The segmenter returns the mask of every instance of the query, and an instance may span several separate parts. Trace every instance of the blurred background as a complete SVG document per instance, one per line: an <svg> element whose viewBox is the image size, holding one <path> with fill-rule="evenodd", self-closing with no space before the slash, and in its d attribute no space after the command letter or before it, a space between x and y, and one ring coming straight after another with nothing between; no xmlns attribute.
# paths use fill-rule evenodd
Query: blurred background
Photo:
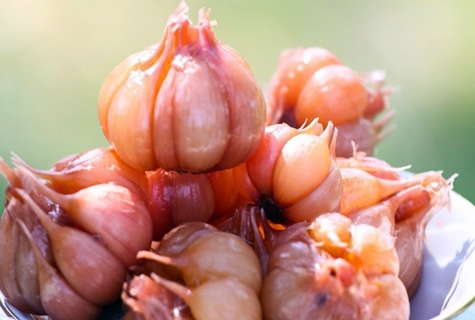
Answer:
<svg viewBox="0 0 475 320"><path fill-rule="evenodd" d="M381 69L387 72L387 84L400 89L390 97L391 107L397 111L392 123L396 130L378 146L375 155L395 166L411 165L412 172L442 170L446 178L458 172L454 190L474 203L475 199L474 181L475 145L475 19L475 0L436 1L369 1L305 0L297 1L245 0L207 1L189 0L190 19L196 23L200 7L212 8L211 17L219 23L214 29L218 38L235 49L246 58L263 88L275 70L281 50L301 46L319 46L331 50L348 66L359 72ZM124 0L74 0L64 1L42 0L0 0L0 156L10 164L11 151L16 153L34 168L47 169L64 156L91 148L108 145L99 126L96 108L97 97L103 80L113 67L128 56L160 40L167 20L180 1ZM6 188L6 180L0 177L0 190Z"/></svg>

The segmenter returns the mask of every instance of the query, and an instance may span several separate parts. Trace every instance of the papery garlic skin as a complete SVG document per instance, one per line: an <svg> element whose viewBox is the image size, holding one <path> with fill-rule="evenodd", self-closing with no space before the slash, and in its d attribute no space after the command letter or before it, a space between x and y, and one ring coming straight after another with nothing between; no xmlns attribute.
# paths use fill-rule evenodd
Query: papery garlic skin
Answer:
<svg viewBox="0 0 475 320"><path fill-rule="evenodd" d="M141 170L163 169L193 172L202 172L232 168L250 157L263 135L265 123L265 102L263 94L246 61L235 51L215 38L208 15L204 10L200 11L199 26L192 26L187 16L188 8L183 1L169 20L161 42L129 57L116 67L105 80L100 92L98 106L99 118L104 134L122 159L132 167Z"/></svg>
<svg viewBox="0 0 475 320"><path fill-rule="evenodd" d="M124 320L154 319L167 320L193 320L189 309L183 300L164 286L156 282L149 275L141 274L127 281L124 287L121 297L126 308Z"/></svg>

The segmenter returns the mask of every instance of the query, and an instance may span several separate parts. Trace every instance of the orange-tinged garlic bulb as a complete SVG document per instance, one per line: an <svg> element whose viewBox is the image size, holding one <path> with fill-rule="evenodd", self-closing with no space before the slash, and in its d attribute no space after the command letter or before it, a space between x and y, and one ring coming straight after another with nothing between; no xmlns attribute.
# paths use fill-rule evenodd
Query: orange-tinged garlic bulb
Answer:
<svg viewBox="0 0 475 320"><path fill-rule="evenodd" d="M306 127L295 129L285 124L280 124L268 126L263 139L257 150L249 160L234 169L235 179L239 192L250 201L264 209L267 217L273 222L281 223L287 221L294 222L310 220L322 213L338 211L341 197L341 176L334 160L334 146L336 133L330 123L323 133L320 125L315 119Z"/></svg>
<svg viewBox="0 0 475 320"><path fill-rule="evenodd" d="M390 88L384 87L385 73L379 70L375 70L365 74L359 74L344 64L332 53L325 49L317 47L286 49L281 55L277 69L270 82L266 97L268 105L267 112L267 125L278 123L285 123L297 128L317 117L324 126L330 121L341 131L341 136L338 140L336 150L338 156L350 157L353 151L352 142L356 144L359 149L369 154L373 153L375 146L389 134L391 130L385 128L395 113L389 112L381 119L374 119L382 112L389 108L387 98L394 90Z"/></svg>
<svg viewBox="0 0 475 320"><path fill-rule="evenodd" d="M117 258L102 244L91 235L78 229L66 226L62 226L54 222L29 196L24 190L17 190L20 195L28 204L40 220L47 232L51 243L52 252L56 265L64 277L68 282L81 296L90 301L99 305L104 305L112 302L120 296L122 284L126 276L126 269L123 263Z"/></svg>
<svg viewBox="0 0 475 320"><path fill-rule="evenodd" d="M9 185L5 191L6 196L5 209L0 221L0 264L0 290L11 304L22 311L35 314L41 314L45 312L41 304L38 280L38 269L35 261L34 254L28 241L16 220L21 220L34 237L42 253L51 262L52 257L49 240L46 231L34 213L30 210L29 206L21 201L17 190L23 186L17 169L12 169L0 158L0 173L7 178ZM37 188L30 186L24 187L40 206L54 215L56 209L51 206L51 201L42 195Z"/></svg>
<svg viewBox="0 0 475 320"><path fill-rule="evenodd" d="M215 38L209 18L209 12L200 11L198 26L193 26L187 16L188 7L183 1L169 20L161 42L131 56L118 65L106 78L100 92L98 106L99 119L105 135L124 162L136 169L147 170L163 169L193 172L201 172L232 168L251 156L263 135L265 123L265 101L260 88L245 60L235 51Z"/></svg>
<svg viewBox="0 0 475 320"><path fill-rule="evenodd" d="M309 224L305 223L297 223L285 229L279 236L269 260L268 273L264 280L261 296L261 302L263 310L263 319L355 319L396 319L407 320L409 316L409 299L403 284L396 274L380 270L368 272L365 268L348 260L344 257L335 257L324 250L325 243L336 239L347 246L341 246L351 254L351 236L350 243L345 243L345 232L338 232L339 227L319 229L320 236L316 242L312 235ZM372 252L383 260L386 252L376 251ZM328 216L321 216L316 219L327 219ZM376 247L379 242L372 242ZM336 230L335 234L330 234Z"/></svg>

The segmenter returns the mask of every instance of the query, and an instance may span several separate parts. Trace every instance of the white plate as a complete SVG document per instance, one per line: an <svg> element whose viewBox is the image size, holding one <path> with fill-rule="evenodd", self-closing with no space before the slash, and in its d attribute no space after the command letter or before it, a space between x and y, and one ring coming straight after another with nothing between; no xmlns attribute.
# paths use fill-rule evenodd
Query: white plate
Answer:
<svg viewBox="0 0 475 320"><path fill-rule="evenodd" d="M411 302L411 320L417 320L430 319L434 320L451 319L475 319L475 264L475 207L465 199L456 193L451 192L451 212L445 209L437 213L431 220L427 226L426 231L424 268L420 287Z"/></svg>
<svg viewBox="0 0 475 320"><path fill-rule="evenodd" d="M411 301L411 320L438 320L453 319L462 320L475 319L475 269L475 207L469 202L455 192L451 192L451 211L444 209L437 213L431 220L427 226L426 231L424 267L420 287ZM4 313L15 315L19 319L34 319L30 316L22 313L7 304L0 292L0 320L6 319Z"/></svg>

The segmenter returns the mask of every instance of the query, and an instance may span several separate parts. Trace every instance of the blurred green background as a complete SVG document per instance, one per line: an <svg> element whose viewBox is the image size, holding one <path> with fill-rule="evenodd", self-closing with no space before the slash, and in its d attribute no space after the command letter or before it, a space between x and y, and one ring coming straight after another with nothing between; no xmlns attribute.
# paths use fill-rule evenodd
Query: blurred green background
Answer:
<svg viewBox="0 0 475 320"><path fill-rule="evenodd" d="M392 122L397 128L377 149L375 155L395 166L412 165L412 171L442 170L447 178L458 172L454 190L474 203L475 157L475 19L475 0L437 1L369 1L306 0L302 1L249 0L201 1L189 0L191 21L196 22L198 10L202 7L212 8L211 18L219 22L214 29L218 38L240 52L247 60L261 85L265 86L276 67L280 52L284 49L300 46L321 46L335 53L347 65L359 72L382 68L387 74L387 84L398 87L399 91L390 98L391 107L398 113ZM64 156L91 148L108 145L99 126L96 105L99 90L105 77L112 68L129 55L160 40L168 16L173 12L179 1L125 0L64 1L42 0L0 0L0 156L10 164L10 153L14 152L36 168L47 169ZM0 189L4 190L7 181L0 177Z"/></svg>

